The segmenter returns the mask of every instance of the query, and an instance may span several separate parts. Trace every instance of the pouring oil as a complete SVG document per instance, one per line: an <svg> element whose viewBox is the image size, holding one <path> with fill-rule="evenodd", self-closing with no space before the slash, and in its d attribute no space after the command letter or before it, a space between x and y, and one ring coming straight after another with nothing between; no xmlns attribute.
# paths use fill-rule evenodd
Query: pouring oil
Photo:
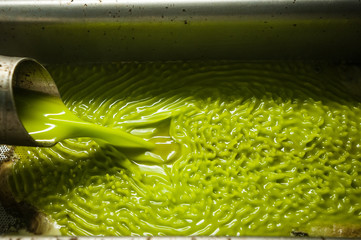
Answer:
<svg viewBox="0 0 361 240"><path fill-rule="evenodd" d="M151 149L155 146L152 143L148 142L141 138L117 129L113 129L83 121L70 111L67 108L63 103L60 98L54 96L39 92L15 88L14 91L15 100L18 114L25 128L29 133L32 138L36 141L46 143L49 145L53 145L60 141L69 138L89 137L98 139L119 147L134 148L142 148Z"/></svg>

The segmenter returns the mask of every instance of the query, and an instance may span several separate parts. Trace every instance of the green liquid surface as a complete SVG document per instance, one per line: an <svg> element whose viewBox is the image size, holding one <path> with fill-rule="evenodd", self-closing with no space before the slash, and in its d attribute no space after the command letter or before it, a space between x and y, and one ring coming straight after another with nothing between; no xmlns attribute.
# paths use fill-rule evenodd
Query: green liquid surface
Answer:
<svg viewBox="0 0 361 240"><path fill-rule="evenodd" d="M48 66L70 111L84 121L121 130L146 139L155 145L154 149L147 151L130 150L110 145L102 146L88 138L67 139L51 148L17 147L16 152L20 158L14 165L10 182L12 190L18 200L28 202L51 217L64 235L228 235L289 236L293 230L326 235L331 226L361 228L361 104L346 89L343 83L348 81L342 69L326 65L288 64L274 63L202 62L177 63L130 63L87 66L65 65Z"/></svg>
<svg viewBox="0 0 361 240"><path fill-rule="evenodd" d="M140 138L120 130L108 128L82 120L68 110L61 100L61 99L53 96L38 92L21 89L15 89L14 92L17 110L20 120L33 139L41 143L44 143L48 145L53 144L68 138L89 137L99 139L117 146L125 147L146 148L153 148L154 146L150 143Z"/></svg>

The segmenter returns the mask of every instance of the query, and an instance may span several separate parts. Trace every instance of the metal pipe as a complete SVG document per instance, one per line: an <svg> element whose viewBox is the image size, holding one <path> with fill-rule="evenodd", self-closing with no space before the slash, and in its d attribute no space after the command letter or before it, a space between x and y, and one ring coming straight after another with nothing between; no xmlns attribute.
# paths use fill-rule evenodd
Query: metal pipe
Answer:
<svg viewBox="0 0 361 240"><path fill-rule="evenodd" d="M14 88L20 88L44 93L59 97L60 99L60 95L56 86L55 83L46 69L36 61L30 58L14 57L0 56L0 144L31 146L49 146L49 143L36 141L29 135L18 116L13 91Z"/></svg>
<svg viewBox="0 0 361 240"><path fill-rule="evenodd" d="M7 55L20 55L29 56L45 63L132 61L177 60L196 60L211 59L246 60L349 60L360 62L361 50L359 46L361 41L361 2L357 0L214 0L127 0L123 1L113 0L2 0L0 4L0 53Z"/></svg>

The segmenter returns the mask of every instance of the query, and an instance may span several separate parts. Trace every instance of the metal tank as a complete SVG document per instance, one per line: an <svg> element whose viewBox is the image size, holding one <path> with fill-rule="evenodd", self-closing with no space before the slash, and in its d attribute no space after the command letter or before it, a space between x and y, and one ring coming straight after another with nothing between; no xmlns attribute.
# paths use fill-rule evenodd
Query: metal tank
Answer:
<svg viewBox="0 0 361 240"><path fill-rule="evenodd" d="M361 66L361 0L124 0L1 0L0 5L0 55L34 58L42 64L63 63L84 63L126 61L191 60L241 60L246 61L269 60L317 60L351 64ZM0 232L4 232L13 226L23 226L16 218L6 215L0 205ZM271 238L185 237L166 237L166 239L193 240L218 239L216 240L265 239ZM12 152L11 146L0 145L0 160L8 159ZM63 237L34 237L16 236L16 239L44 239L55 240L78 239ZM1 102L13 97L7 93L9 86L2 85L0 89ZM32 70L37 68L38 74L46 74L39 64L32 60L26 59L27 64L32 64ZM16 65L23 62L24 58L15 58L7 65L12 73ZM18 136L25 136L28 146L34 143L21 129ZM105 238L130 240L161 239L165 238ZM50 83L51 91L56 95L54 86ZM19 143L19 139L13 136L15 143ZM14 239L14 237L0 237L2 239ZM5 124L3 120L0 119L0 124ZM19 127L19 122L13 121ZM3 65L0 70L4 71Z"/></svg>

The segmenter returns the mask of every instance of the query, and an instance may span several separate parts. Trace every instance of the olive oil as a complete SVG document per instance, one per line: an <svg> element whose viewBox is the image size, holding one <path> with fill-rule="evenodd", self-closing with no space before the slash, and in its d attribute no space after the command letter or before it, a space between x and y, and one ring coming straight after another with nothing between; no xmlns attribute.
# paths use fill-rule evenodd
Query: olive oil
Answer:
<svg viewBox="0 0 361 240"><path fill-rule="evenodd" d="M146 148L150 149L154 147L153 143L148 142L141 138L117 129L113 129L83 121L66 108L60 98L39 92L26 90L16 88L14 93L17 111L25 129L26 129L34 140L51 144L54 144L65 139L70 138L89 137L102 140L116 146L132 148Z"/></svg>

